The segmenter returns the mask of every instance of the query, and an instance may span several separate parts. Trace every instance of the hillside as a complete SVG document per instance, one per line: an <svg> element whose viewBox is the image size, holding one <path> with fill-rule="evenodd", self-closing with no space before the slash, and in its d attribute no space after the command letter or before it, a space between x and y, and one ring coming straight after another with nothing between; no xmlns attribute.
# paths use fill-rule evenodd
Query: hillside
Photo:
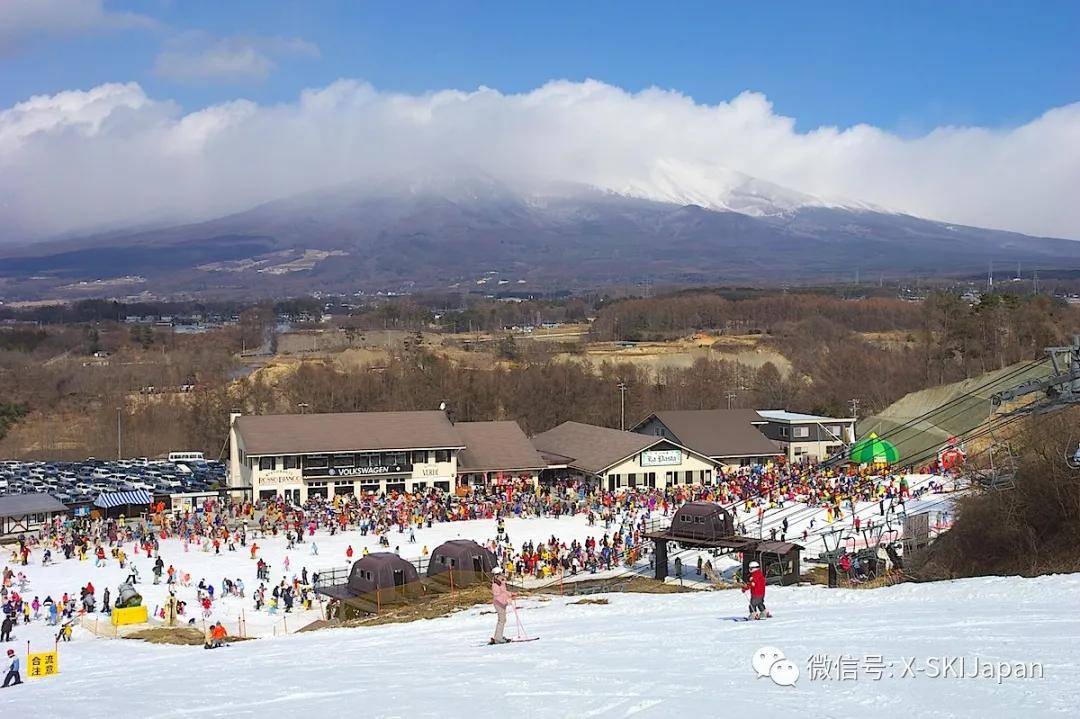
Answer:
<svg viewBox="0 0 1080 719"><path fill-rule="evenodd" d="M873 432L896 444L902 459L909 457L921 457L921 463L932 459L932 452L945 443L949 437L962 435L985 423L990 415L990 398L992 394L1030 380L1046 376L1052 372L1049 363L1041 363L1033 366L1028 362L1021 362L997 371L987 373L962 381L925 389L906 395L876 415L864 418L857 425L858 436L864 436Z"/></svg>

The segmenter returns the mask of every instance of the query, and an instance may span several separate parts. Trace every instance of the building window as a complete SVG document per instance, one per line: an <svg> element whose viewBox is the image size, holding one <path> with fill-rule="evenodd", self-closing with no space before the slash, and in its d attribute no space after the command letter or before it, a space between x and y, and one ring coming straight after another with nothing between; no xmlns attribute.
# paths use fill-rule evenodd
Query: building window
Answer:
<svg viewBox="0 0 1080 719"><path fill-rule="evenodd" d="M780 431L781 436L786 438L789 434L789 428L786 426L781 426Z"/></svg>
<svg viewBox="0 0 1080 719"><path fill-rule="evenodd" d="M412 453L412 460L413 464L426 464L428 461L428 452L425 450L419 450Z"/></svg>
<svg viewBox="0 0 1080 719"><path fill-rule="evenodd" d="M339 468L350 468L354 466L355 460L355 456L352 454L345 454L341 455L335 455L333 458L333 466Z"/></svg>
<svg viewBox="0 0 1080 719"><path fill-rule="evenodd" d="M808 438L810 433L809 431L809 427L803 426L797 426L793 428L793 437L798 438Z"/></svg>
<svg viewBox="0 0 1080 719"><path fill-rule="evenodd" d="M712 470L704 470L704 482L707 484L711 484L712 480Z"/></svg>
<svg viewBox="0 0 1080 719"><path fill-rule="evenodd" d="M685 470L685 484L693 484L693 470Z"/></svg>
<svg viewBox="0 0 1080 719"><path fill-rule="evenodd" d="M273 470L275 467L275 457L260 457L259 460L259 469L263 471L269 470Z"/></svg>
<svg viewBox="0 0 1080 719"><path fill-rule="evenodd" d="M841 435L842 427L837 425L838 426L829 426L828 431L831 437L835 438L839 438Z"/></svg>
<svg viewBox="0 0 1080 719"><path fill-rule="evenodd" d="M442 463L446 463L451 461L451 454L450 450L436 450L435 454L436 458L436 462Z"/></svg>
<svg viewBox="0 0 1080 719"><path fill-rule="evenodd" d="M637 483L637 473L628 473L628 487L636 487Z"/></svg>
<svg viewBox="0 0 1080 719"><path fill-rule="evenodd" d="M309 455L304 458L304 466L307 468L324 468L328 467L328 457L325 455Z"/></svg>
<svg viewBox="0 0 1080 719"><path fill-rule="evenodd" d="M288 455L283 457L284 463L284 469L297 469L299 466L299 460L298 456L292 455Z"/></svg>

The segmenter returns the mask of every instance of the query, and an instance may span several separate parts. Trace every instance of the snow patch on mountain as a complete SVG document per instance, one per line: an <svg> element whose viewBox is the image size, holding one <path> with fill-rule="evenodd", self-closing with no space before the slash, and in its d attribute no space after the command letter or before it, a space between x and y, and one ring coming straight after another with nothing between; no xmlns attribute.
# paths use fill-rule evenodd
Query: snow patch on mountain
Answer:
<svg viewBox="0 0 1080 719"><path fill-rule="evenodd" d="M819 207L860 211L888 212L879 207L854 200L827 198L791 189L723 166L706 163L690 163L670 158L657 161L649 168L643 179L630 181L613 189L623 195L683 205L695 205L714 210L735 212L756 217L782 216L806 207Z"/></svg>

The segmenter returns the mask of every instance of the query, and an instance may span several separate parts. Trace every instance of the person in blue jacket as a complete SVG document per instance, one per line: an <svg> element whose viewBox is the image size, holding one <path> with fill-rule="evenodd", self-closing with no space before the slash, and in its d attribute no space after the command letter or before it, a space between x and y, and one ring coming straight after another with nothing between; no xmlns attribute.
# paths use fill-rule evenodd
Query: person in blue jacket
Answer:
<svg viewBox="0 0 1080 719"><path fill-rule="evenodd" d="M13 649L7 649L7 656L9 662L8 670L3 683L2 688L17 685L22 683L20 672L20 662Z"/></svg>

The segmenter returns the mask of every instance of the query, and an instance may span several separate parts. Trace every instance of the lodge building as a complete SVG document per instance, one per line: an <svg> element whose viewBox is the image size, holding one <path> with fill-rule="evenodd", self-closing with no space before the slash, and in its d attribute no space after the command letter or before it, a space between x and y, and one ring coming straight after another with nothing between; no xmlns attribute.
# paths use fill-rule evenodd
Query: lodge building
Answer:
<svg viewBox="0 0 1080 719"><path fill-rule="evenodd" d="M847 421L778 411L728 410L666 411L650 414L629 432L570 421L528 439L515 421L452 422L446 412L420 411L231 416L229 488L250 491L254 499L281 497L299 505L312 497L422 491L433 488L449 492L468 485L494 485L525 480L534 485L573 477L610 491L634 488L661 488L681 484L711 484L722 468L766 462L785 452L791 460L828 453L853 432Z"/></svg>
<svg viewBox="0 0 1080 719"><path fill-rule="evenodd" d="M313 414L230 416L230 486L249 488L255 500L279 496L298 504L312 497L422 491L433 487L447 492L468 481L489 482L526 479L536 483L545 465L515 421L452 423L444 411L408 411Z"/></svg>
<svg viewBox="0 0 1080 719"><path fill-rule="evenodd" d="M532 438L532 443L547 462L549 475L561 470L609 491L633 488L663 488L679 484L711 484L718 465L707 456L669 439L574 422L566 422Z"/></svg>

